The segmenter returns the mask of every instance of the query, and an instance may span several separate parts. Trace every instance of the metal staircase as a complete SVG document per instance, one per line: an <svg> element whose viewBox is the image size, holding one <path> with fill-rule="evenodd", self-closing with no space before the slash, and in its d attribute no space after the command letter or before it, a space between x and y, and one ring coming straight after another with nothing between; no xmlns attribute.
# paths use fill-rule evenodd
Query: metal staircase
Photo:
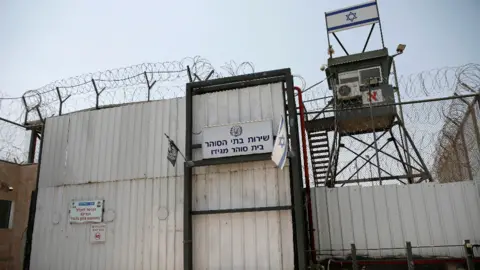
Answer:
<svg viewBox="0 0 480 270"><path fill-rule="evenodd" d="M321 182L325 182L327 179L327 173L329 169L330 157L328 134L326 130L320 131L308 132L310 152L311 162L312 162L313 178L316 186Z"/></svg>

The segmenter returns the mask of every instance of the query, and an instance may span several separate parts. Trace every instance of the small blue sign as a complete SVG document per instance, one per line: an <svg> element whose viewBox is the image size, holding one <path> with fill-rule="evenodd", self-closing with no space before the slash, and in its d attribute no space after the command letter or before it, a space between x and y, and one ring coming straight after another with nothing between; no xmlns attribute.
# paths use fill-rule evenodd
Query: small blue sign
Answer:
<svg viewBox="0 0 480 270"><path fill-rule="evenodd" d="M95 202L91 201L93 202L79 202L78 205L81 206L86 206L95 205Z"/></svg>

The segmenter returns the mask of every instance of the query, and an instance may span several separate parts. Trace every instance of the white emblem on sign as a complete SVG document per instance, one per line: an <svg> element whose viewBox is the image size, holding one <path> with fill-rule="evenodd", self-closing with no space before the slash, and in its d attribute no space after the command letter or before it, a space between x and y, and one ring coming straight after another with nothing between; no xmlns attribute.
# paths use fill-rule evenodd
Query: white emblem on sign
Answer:
<svg viewBox="0 0 480 270"><path fill-rule="evenodd" d="M237 125L235 126L233 126L230 130L230 135L235 136L233 137L237 137L241 135L243 131L242 127Z"/></svg>

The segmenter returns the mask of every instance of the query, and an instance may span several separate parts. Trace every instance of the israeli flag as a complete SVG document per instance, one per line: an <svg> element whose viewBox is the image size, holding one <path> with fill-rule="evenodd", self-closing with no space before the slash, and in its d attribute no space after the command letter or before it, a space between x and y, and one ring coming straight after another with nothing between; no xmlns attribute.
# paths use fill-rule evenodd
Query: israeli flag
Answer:
<svg viewBox="0 0 480 270"><path fill-rule="evenodd" d="M282 117L279 126L276 139L274 145L273 151L271 156L272 160L276 165L278 168L283 169L284 166L286 161L288 150L288 146L287 133L285 121L283 117L282 115Z"/></svg>
<svg viewBox="0 0 480 270"><path fill-rule="evenodd" d="M327 30L328 33L331 33L367 25L376 23L380 21L378 12L377 1L372 1L374 2L370 2L333 11L325 13L326 18Z"/></svg>

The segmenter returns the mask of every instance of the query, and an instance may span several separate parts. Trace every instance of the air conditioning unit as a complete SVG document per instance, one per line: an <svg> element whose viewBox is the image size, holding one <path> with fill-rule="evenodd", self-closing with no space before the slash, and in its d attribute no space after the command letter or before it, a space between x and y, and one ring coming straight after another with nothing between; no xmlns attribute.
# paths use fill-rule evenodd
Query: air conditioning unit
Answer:
<svg viewBox="0 0 480 270"><path fill-rule="evenodd" d="M383 78L382 71L380 66L376 66L376 67L367 68L358 70L358 72L359 80L362 85L379 84L383 82Z"/></svg>
<svg viewBox="0 0 480 270"><path fill-rule="evenodd" d="M337 98L341 100L345 100L359 97L362 95L360 89L359 83L357 82L349 82L351 83L346 83L337 85Z"/></svg>

